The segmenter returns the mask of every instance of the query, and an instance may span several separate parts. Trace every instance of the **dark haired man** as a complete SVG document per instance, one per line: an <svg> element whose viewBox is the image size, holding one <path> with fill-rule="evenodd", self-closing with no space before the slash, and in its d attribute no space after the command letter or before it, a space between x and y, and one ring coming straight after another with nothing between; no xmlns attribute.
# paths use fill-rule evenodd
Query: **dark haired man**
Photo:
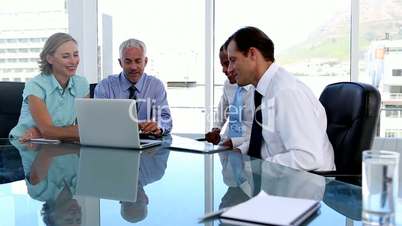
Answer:
<svg viewBox="0 0 402 226"><path fill-rule="evenodd" d="M255 88L254 98L255 106L255 114L252 129L248 154L252 156L261 158L290 167L305 170L331 170L335 169L333 148L326 133L327 120L325 110L309 88L289 72L274 63L274 44L266 34L257 28L253 27L246 27L237 31L232 35L227 49L229 60L229 73L237 74L236 81L241 86L252 84Z"/></svg>
<svg viewBox="0 0 402 226"><path fill-rule="evenodd" d="M229 63L226 49L228 44L228 40L220 47L219 57L223 72L227 78L223 87L223 93L219 103L215 120L214 128L206 134L206 140L214 144L217 144L222 141L222 144L232 149L243 152L247 154L253 116L253 97L254 89L252 85L242 86L236 85L235 73L228 73L228 69ZM221 137L220 133L222 128L227 121L228 121L226 129Z"/></svg>

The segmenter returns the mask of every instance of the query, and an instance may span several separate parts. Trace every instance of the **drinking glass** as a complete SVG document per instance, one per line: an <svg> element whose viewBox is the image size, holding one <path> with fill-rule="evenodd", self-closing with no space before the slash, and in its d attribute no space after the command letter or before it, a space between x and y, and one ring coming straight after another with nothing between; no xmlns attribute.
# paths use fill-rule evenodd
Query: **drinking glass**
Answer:
<svg viewBox="0 0 402 226"><path fill-rule="evenodd" d="M398 179L399 153L390 151L376 150L368 150L363 152L362 177L362 188L363 208L362 219L364 223L371 225L393 225L395 217L395 206L397 201L398 189Z"/></svg>

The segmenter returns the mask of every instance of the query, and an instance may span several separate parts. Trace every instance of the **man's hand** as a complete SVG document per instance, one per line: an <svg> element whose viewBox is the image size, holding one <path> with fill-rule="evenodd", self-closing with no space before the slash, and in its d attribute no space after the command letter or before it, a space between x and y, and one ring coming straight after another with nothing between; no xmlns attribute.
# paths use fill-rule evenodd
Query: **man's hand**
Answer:
<svg viewBox="0 0 402 226"><path fill-rule="evenodd" d="M225 141L224 139L223 146L230 147L228 148L233 149L233 144L231 139L226 139Z"/></svg>
<svg viewBox="0 0 402 226"><path fill-rule="evenodd" d="M139 123L139 128L143 133L148 134L152 134L157 136L161 136L162 134L162 129L158 127L157 123L153 121L149 121L147 122Z"/></svg>
<svg viewBox="0 0 402 226"><path fill-rule="evenodd" d="M206 140L209 142L214 144L215 145L219 143L221 139L220 134L220 129L218 128L213 128L211 132L209 132L206 134L205 135Z"/></svg>

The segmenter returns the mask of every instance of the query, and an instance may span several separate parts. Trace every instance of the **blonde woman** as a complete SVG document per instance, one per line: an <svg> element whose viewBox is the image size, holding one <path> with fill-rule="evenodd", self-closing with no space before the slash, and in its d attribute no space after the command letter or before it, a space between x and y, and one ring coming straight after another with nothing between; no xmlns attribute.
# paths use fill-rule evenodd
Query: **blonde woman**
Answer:
<svg viewBox="0 0 402 226"><path fill-rule="evenodd" d="M85 77L75 75L80 59L76 40L68 34L64 33L56 33L48 38L40 55L40 60L39 64L41 73L26 83L23 93L23 100L21 114L18 123L10 132L10 136L15 137L19 137L23 142L33 138L41 138L67 140L79 140L78 127L75 123L76 115L74 108L74 99L78 97L87 97L89 93L89 85Z"/></svg>

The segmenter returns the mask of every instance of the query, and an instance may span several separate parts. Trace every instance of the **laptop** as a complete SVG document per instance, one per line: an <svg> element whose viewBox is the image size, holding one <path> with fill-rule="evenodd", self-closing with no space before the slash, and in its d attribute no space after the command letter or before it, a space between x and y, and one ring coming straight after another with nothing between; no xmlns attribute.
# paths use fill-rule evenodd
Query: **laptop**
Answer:
<svg viewBox="0 0 402 226"><path fill-rule="evenodd" d="M80 142L83 145L124 148L141 149L147 148L153 146L159 145L163 142L160 140L140 139L138 126L136 105L135 100L129 99L101 99L75 98L75 106L79 128Z"/></svg>
<svg viewBox="0 0 402 226"><path fill-rule="evenodd" d="M82 196L87 196L113 200L135 202L137 197L139 172L141 152L124 149L109 148L99 147L81 146L77 183L76 194Z"/></svg>

